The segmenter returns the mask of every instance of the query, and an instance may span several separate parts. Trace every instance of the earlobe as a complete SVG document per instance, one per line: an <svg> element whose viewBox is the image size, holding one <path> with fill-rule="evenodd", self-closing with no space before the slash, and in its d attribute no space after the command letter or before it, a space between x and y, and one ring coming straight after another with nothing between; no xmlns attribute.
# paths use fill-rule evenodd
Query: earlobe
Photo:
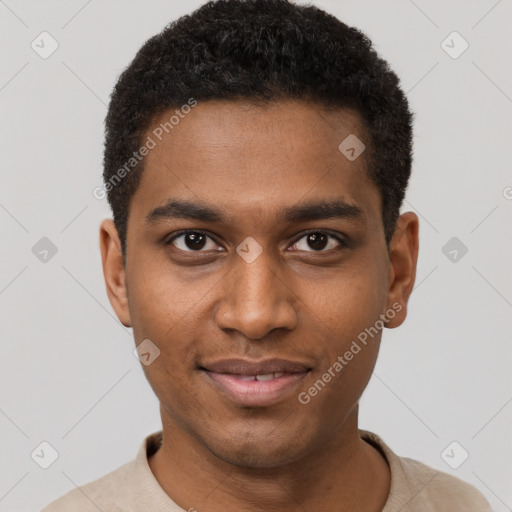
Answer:
<svg viewBox="0 0 512 512"><path fill-rule="evenodd" d="M403 323L407 314L407 304L415 283L417 262L419 247L419 221L417 215L411 212L403 213L398 219L396 230L390 243L389 252L390 265L389 276L389 287L387 305L388 310L394 310L396 314L386 322L386 327L391 328L397 327Z"/></svg>
<svg viewBox="0 0 512 512"><path fill-rule="evenodd" d="M121 245L117 229L112 219L106 219L101 223L100 230L100 247L103 271L108 298L117 316L122 324L126 327L131 327L131 323L129 311L125 271L123 263L123 259Z"/></svg>

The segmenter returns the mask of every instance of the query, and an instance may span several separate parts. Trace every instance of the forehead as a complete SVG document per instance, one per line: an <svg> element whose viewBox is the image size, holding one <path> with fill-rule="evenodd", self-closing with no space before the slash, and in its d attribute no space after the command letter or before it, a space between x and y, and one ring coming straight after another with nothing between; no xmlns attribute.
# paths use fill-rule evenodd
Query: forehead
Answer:
<svg viewBox="0 0 512 512"><path fill-rule="evenodd" d="M255 104L243 101L215 101L201 102L187 113L177 117L174 108L161 115L148 130L146 136L152 138L155 144L144 160L144 171L131 207L142 215L167 201L171 196L216 205L226 210L250 213L261 216L302 201L309 202L314 199L343 199L346 203L359 204L371 214L378 214L380 199L377 189L367 174L367 156L364 151L357 159L350 159L340 149L340 144L355 140L369 146L364 125L358 113L350 109L328 109L322 106L298 101L289 100L263 104Z"/></svg>

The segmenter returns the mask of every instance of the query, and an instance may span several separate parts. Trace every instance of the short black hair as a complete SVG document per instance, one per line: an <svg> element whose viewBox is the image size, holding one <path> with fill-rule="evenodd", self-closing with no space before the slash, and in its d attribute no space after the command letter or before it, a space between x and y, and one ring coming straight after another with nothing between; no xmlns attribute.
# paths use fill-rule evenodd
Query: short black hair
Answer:
<svg viewBox="0 0 512 512"><path fill-rule="evenodd" d="M293 99L315 102L331 109L347 107L357 109L363 120L367 134L365 156L369 175L381 193L383 227L387 245L391 240L410 176L412 160L412 115L397 76L377 53L366 35L316 7L297 5L287 0L218 0L208 2L196 11L166 26L163 31L147 40L128 67L124 70L114 88L105 122L104 182L125 257L130 200L137 189L143 169L144 159L133 159L156 118L171 108L178 108L191 102L219 99L260 101L264 102Z"/></svg>

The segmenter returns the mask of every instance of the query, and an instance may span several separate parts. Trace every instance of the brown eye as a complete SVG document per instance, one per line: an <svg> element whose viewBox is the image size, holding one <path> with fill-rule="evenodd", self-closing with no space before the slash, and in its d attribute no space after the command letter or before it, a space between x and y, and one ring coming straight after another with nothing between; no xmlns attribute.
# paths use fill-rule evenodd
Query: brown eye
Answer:
<svg viewBox="0 0 512 512"><path fill-rule="evenodd" d="M187 231L179 234L174 237L167 242L168 245L172 245L178 249L188 252L195 252L203 250L201 249L213 250L218 246L209 236L202 232L194 231Z"/></svg>
<svg viewBox="0 0 512 512"><path fill-rule="evenodd" d="M315 231L306 234L295 243L292 247L293 250L307 251L312 252L326 252L329 250L344 246L343 242L337 237L321 231Z"/></svg>
<svg viewBox="0 0 512 512"><path fill-rule="evenodd" d="M317 250L324 250L328 243L328 236L323 233L310 233L307 237L307 243L312 249Z"/></svg>

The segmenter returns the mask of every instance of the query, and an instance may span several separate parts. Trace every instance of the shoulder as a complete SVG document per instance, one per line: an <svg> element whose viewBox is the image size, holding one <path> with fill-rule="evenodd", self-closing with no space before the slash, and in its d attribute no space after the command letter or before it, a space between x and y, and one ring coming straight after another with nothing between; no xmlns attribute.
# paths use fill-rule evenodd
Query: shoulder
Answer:
<svg viewBox="0 0 512 512"><path fill-rule="evenodd" d="M74 512L98 512L99 509L105 512L121 512L115 501L115 490L127 477L133 464L132 461L99 478L84 485L76 488L46 506L41 512L69 512L71 509Z"/></svg>
<svg viewBox="0 0 512 512"><path fill-rule="evenodd" d="M491 512L490 505L483 495L472 485L454 476L427 466L421 462L404 457L398 457L411 489L416 493L410 497L410 502L403 512L415 510L419 507L430 506L434 511L438 507L448 508L452 511L477 512Z"/></svg>
<svg viewBox="0 0 512 512"><path fill-rule="evenodd" d="M102 477L74 489L45 507L41 512L99 512L119 512L138 509L145 509L141 506L147 501L147 495L152 496L153 500L161 500L169 499L165 494L154 477L146 459L158 450L162 441L162 430L151 434L142 441L135 459L106 474Z"/></svg>
<svg viewBox="0 0 512 512"><path fill-rule="evenodd" d="M391 483L390 492L383 512L424 512L442 510L450 510L450 512L491 512L490 505L483 495L473 486L456 477L428 466L418 461L409 458L396 455L383 441L379 436L370 432L361 430L360 437L378 449L387 461L391 471Z"/></svg>

